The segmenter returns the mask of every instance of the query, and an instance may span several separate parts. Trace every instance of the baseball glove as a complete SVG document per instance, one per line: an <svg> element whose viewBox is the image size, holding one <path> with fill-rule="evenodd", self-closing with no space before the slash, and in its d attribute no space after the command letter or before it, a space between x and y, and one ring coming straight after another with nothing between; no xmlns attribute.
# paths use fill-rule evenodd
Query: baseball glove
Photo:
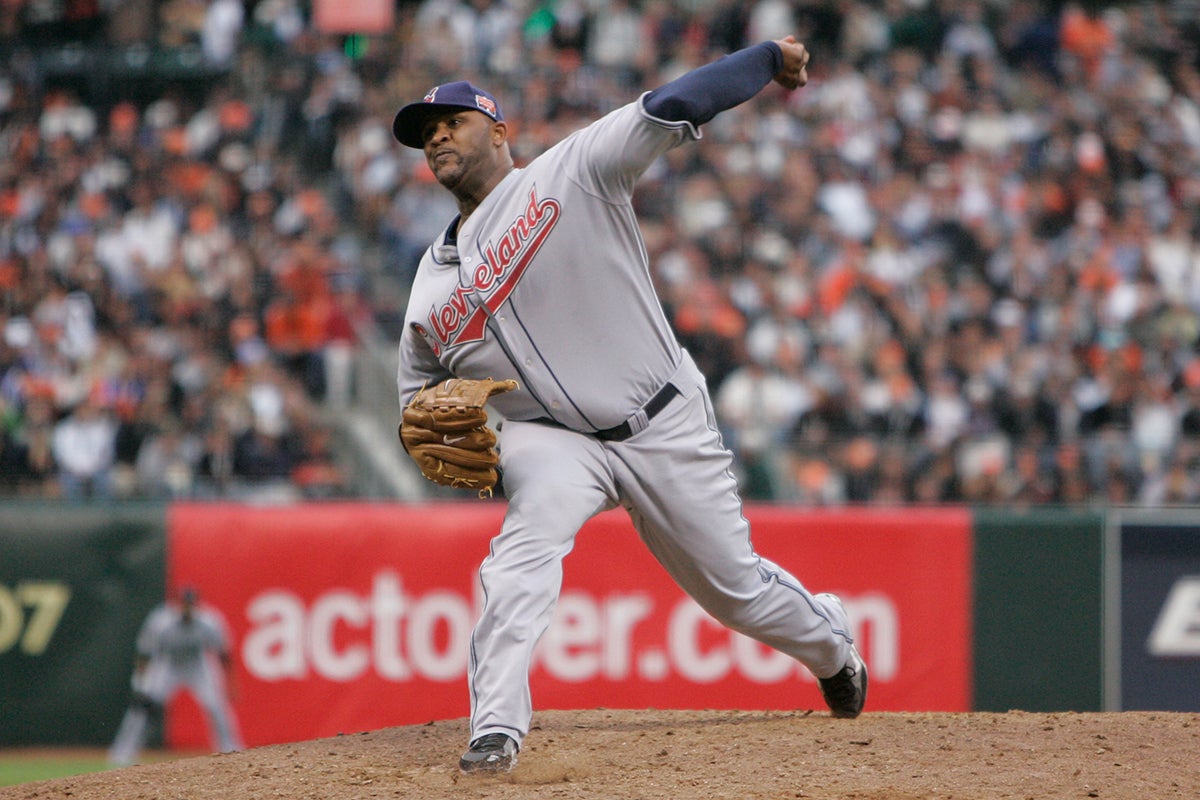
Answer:
<svg viewBox="0 0 1200 800"><path fill-rule="evenodd" d="M421 389L404 409L399 434L403 445L427 479L442 485L475 489L483 497L489 497L497 479L498 455L494 448L496 436L487 425L488 416L485 407L491 396L519 388L516 380L477 380L450 378L435 386Z"/></svg>

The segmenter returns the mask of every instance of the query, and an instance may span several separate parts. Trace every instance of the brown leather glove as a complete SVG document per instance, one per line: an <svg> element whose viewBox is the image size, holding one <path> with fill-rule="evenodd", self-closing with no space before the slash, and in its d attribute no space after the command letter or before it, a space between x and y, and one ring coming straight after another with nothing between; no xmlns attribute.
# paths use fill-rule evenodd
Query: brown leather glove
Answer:
<svg viewBox="0 0 1200 800"><path fill-rule="evenodd" d="M426 478L441 485L474 489L483 497L489 496L498 478L498 455L494 448L496 436L487 425L488 416L485 406L493 395L517 389L519 384L515 380L469 379L450 378L435 386L422 389L404 409L399 434L404 447L420 468Z"/></svg>

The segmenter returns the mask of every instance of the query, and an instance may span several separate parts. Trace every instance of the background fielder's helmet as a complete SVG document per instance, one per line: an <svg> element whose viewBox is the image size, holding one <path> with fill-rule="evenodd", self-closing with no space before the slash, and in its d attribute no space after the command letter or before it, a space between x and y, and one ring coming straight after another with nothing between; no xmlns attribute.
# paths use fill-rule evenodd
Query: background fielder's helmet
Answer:
<svg viewBox="0 0 1200 800"><path fill-rule="evenodd" d="M422 129L429 118L453 109L467 109L481 112L495 121L503 121L504 117L496 100L490 93L465 81L459 81L435 86L419 101L404 106L397 114L393 123L393 132L397 140L407 146L419 149L424 148L421 136Z"/></svg>

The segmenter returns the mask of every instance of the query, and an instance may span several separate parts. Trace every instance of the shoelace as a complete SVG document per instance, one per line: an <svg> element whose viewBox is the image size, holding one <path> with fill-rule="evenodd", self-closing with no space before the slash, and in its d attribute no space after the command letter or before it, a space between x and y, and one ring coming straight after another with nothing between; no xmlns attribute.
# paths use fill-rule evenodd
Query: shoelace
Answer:
<svg viewBox="0 0 1200 800"><path fill-rule="evenodd" d="M857 694L857 689L852 679L858 673L851 667L847 666L836 675L824 681L827 696L834 702L838 704L853 702Z"/></svg>
<svg viewBox="0 0 1200 800"><path fill-rule="evenodd" d="M508 738L505 734L499 733L492 733L484 736L471 745L471 750L481 752L494 751L503 752Z"/></svg>

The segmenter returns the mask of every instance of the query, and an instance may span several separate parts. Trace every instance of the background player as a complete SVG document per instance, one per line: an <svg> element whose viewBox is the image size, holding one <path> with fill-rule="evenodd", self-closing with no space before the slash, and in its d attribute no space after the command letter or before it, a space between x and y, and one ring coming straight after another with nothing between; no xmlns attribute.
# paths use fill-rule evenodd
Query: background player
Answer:
<svg viewBox="0 0 1200 800"><path fill-rule="evenodd" d="M181 687L190 690L206 714L214 747L221 752L240 750L242 746L227 695L227 687L232 681L231 659L224 622L215 610L201 606L195 589L184 588L178 604L166 603L157 607L148 615L137 636L135 669L132 680L133 697L109 752L109 762L118 767L134 763L143 746L152 716L157 719L167 703Z"/></svg>
<svg viewBox="0 0 1200 800"><path fill-rule="evenodd" d="M699 126L775 82L790 90L807 83L808 50L791 36L739 51L656 89L571 135L523 168L514 168L501 107L492 95L464 81L441 85L399 111L392 127L399 142L423 150L432 172L457 200L459 215L424 255L413 285L400 345L399 394L404 405L421 389L450 377L516 379L521 387L492 399L502 417L498 450L508 513L479 574L486 600L469 649L470 746L459 763L464 771L511 769L532 719L528 673L535 644L548 625L561 586L562 562L583 522L600 511L623 505L644 542L677 583L717 620L798 659L815 674L834 716L857 717L866 699L867 677L840 600L831 594L812 594L792 575L754 552L728 452L720 440L704 376L676 340L656 296L631 199L637 179L660 154L701 136Z"/></svg>

